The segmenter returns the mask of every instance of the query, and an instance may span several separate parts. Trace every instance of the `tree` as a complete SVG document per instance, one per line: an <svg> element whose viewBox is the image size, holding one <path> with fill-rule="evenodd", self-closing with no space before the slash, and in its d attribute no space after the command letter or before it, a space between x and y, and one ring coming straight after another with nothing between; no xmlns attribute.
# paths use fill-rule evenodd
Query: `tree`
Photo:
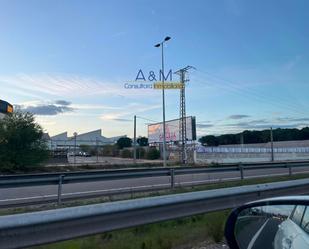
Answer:
<svg viewBox="0 0 309 249"><path fill-rule="evenodd" d="M122 137L118 139L117 142L117 147L118 145L119 149L122 149L126 147L131 147L132 145L132 139L131 139L127 137Z"/></svg>
<svg viewBox="0 0 309 249"><path fill-rule="evenodd" d="M146 137L139 137L137 140L137 142L139 145L140 146L148 146L148 138Z"/></svg>
<svg viewBox="0 0 309 249"><path fill-rule="evenodd" d="M207 135L209 136L204 136L199 139L199 142L203 144L201 145L214 146L218 146L219 142L218 139L219 138L212 135Z"/></svg>
<svg viewBox="0 0 309 249"><path fill-rule="evenodd" d="M20 170L25 171L28 169L35 167L39 165L48 158L48 153L46 141L43 138L43 131L40 125L36 123L33 115L29 113L19 112L14 112L14 113L7 115L2 119L0 121L0 171L11 171Z"/></svg>
<svg viewBox="0 0 309 249"><path fill-rule="evenodd" d="M266 129L261 131L253 130L252 131L246 130L241 133L233 134L226 134L218 136L214 136L210 135L201 137L199 140L203 145L213 146L222 145L235 144L239 144L241 135L242 133L244 140L245 144L254 143L266 143L270 141L270 129ZM278 128L273 130L273 135L274 141L280 141L303 140L309 140L309 126L301 129L292 128L294 129L284 129Z"/></svg>

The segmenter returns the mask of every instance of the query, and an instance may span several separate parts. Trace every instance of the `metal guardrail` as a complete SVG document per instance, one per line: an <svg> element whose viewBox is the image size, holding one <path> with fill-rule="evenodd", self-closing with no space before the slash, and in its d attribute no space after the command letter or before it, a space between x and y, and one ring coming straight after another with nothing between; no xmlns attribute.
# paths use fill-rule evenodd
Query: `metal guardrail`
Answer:
<svg viewBox="0 0 309 249"><path fill-rule="evenodd" d="M1 248L20 248L71 239L78 237L100 233L162 221L231 208L238 206L246 202L269 197L298 194L296 195L309 194L309 178L299 180L244 186L203 191L137 199L76 207L13 215L9 215L0 217L0 242Z"/></svg>
<svg viewBox="0 0 309 249"><path fill-rule="evenodd" d="M301 162L286 162L266 163L260 164L256 163L244 164L233 164L223 167L183 167L136 169L105 170L94 170L85 172L68 172L52 173L36 174L14 175L0 176L0 188L13 188L29 186L58 185L58 199L57 197L58 204L61 204L62 190L62 185L65 184L86 182L101 181L116 180L137 178L156 177L170 177L170 187L175 188L175 176L179 175L211 173L220 172L240 172L240 179L245 179L244 171L248 170L267 169L285 168L288 169L288 174L292 176L292 168L299 167L309 166L309 161L303 161Z"/></svg>
<svg viewBox="0 0 309 249"><path fill-rule="evenodd" d="M244 179L244 171L247 170L259 169L288 168L290 176L292 173L292 167L298 167L309 166L309 162L294 162L292 163L276 163L254 164L240 164L237 166L233 165L229 165L229 167L215 167L211 168L207 167L190 167L168 168L137 169L106 170L100 170L84 172L72 172L52 173L24 175L18 175L0 176L0 188L12 188L28 186L53 185L59 185L60 188L62 184L85 182L94 181L114 180L136 178L150 177L171 176L171 187L174 188L174 179L175 175L196 174L218 172L226 172L239 171L242 179Z"/></svg>

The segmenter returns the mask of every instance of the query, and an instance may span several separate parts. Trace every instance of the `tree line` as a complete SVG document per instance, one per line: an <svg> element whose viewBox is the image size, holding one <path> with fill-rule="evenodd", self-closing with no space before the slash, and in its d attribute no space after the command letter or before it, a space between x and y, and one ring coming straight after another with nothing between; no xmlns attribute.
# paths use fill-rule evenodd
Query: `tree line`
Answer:
<svg viewBox="0 0 309 249"><path fill-rule="evenodd" d="M244 144L259 143L265 143L270 142L270 129L260 131L254 130L251 131L247 130L240 133L234 134L226 134L217 136L209 135L201 137L198 141L204 145L211 146L225 145L234 144L241 144L242 139ZM281 141L304 140L309 140L309 127L304 127L306 128L298 129L294 128L290 129L288 128L284 129L278 128L273 130L273 141Z"/></svg>

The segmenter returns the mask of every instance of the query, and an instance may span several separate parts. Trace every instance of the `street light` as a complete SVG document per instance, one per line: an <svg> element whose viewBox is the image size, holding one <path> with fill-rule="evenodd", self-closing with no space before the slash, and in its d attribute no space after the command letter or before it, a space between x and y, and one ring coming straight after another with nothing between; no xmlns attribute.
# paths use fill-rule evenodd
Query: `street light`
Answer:
<svg viewBox="0 0 309 249"><path fill-rule="evenodd" d="M73 133L74 137L74 166L76 163L76 144L77 134L78 136L77 132L75 132Z"/></svg>
<svg viewBox="0 0 309 249"><path fill-rule="evenodd" d="M164 40L161 42L155 45L155 47L161 47L161 51L162 67L161 73L162 75L162 93L163 111L163 165L165 168L166 164L166 139L165 122L165 96L164 75L164 43L172 38L168 36L166 36Z"/></svg>

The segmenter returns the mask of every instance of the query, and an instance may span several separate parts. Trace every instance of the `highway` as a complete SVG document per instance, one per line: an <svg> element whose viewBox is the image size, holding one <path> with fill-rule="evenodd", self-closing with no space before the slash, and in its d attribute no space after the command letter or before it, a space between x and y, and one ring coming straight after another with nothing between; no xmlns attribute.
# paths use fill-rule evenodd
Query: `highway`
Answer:
<svg viewBox="0 0 309 249"><path fill-rule="evenodd" d="M87 182L70 184L64 184L62 187L62 196L64 199L69 198L111 195L121 192L131 192L161 189L170 187L170 177L166 176L162 177L153 177L133 179L114 180L104 181ZM4 207L12 205L18 205L33 202L39 202L45 200L53 200L57 199L58 185L47 185L43 186L36 186L16 188L0 188L0 207ZM175 187L187 186L217 182L239 180L240 178L240 174L238 170L233 172L218 172L182 175L175 176ZM265 169L245 170L244 175L245 179L252 178L261 178L273 176L286 175L288 174L288 169L283 168L271 169ZM309 173L309 167L301 167L293 168L293 174L298 173Z"/></svg>
<svg viewBox="0 0 309 249"><path fill-rule="evenodd" d="M282 221L278 219L272 218L264 218L260 217L260 219L254 218L256 219L251 219L251 223L249 220L245 221L247 223L239 233L236 237L238 243L241 249L252 249L269 248L273 248L273 244L279 225Z"/></svg>

